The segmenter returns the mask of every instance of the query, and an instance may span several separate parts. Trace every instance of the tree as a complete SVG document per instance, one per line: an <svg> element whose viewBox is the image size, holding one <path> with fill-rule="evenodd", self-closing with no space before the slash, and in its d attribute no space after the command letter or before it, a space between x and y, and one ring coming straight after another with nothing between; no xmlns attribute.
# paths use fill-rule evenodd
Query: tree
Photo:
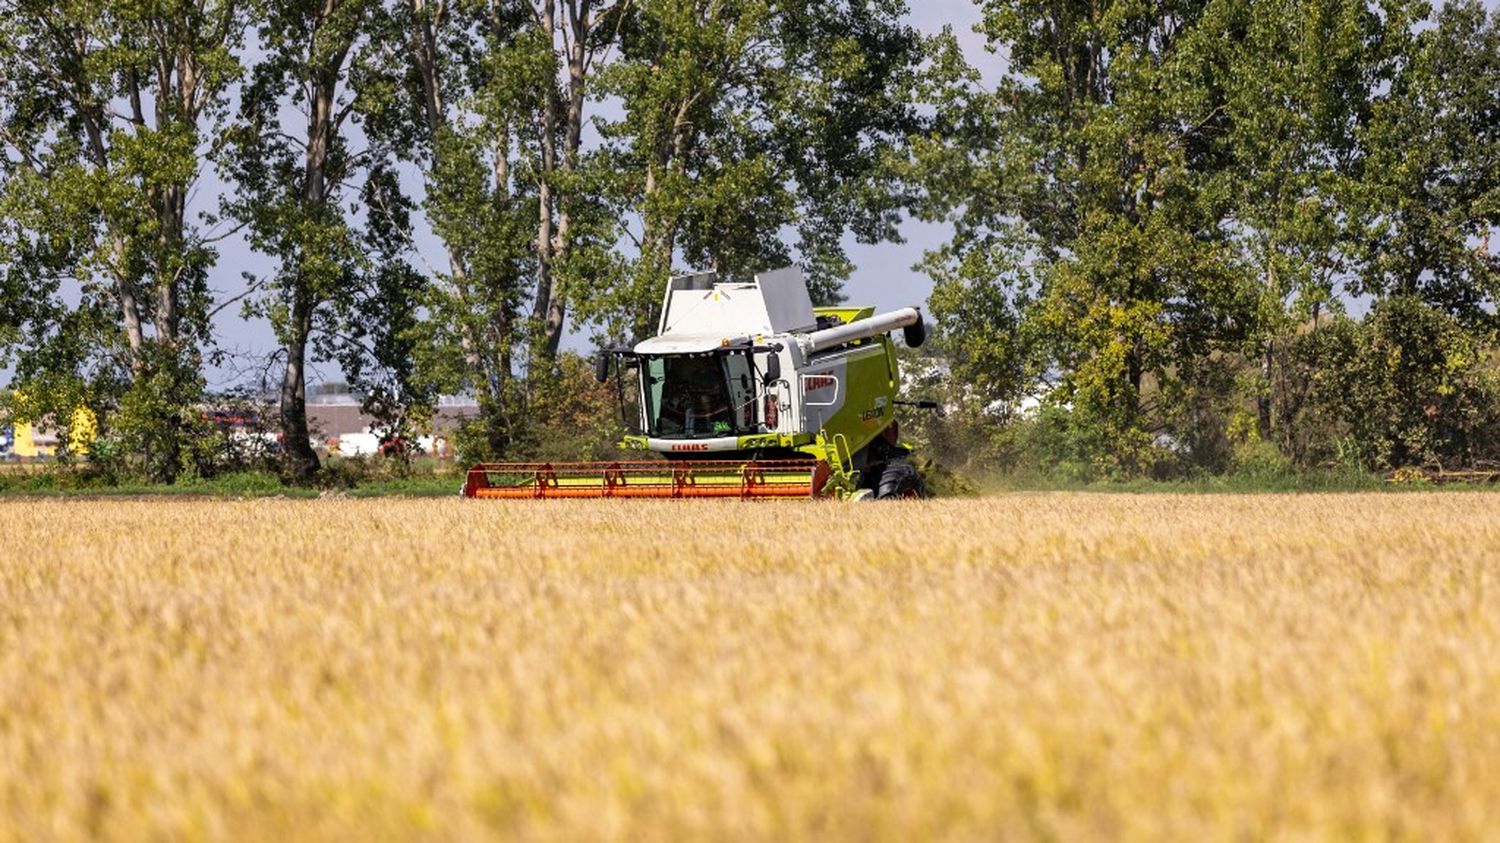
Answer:
<svg viewBox="0 0 1500 843"><path fill-rule="evenodd" d="M1270 2L1215 2L1192 39L1191 52L1199 57L1199 88L1221 91L1223 167L1211 176L1211 190L1224 197L1229 211L1225 218L1240 262L1256 279L1258 301L1247 355L1260 362L1254 388L1259 436L1271 437L1274 424L1270 391L1278 341L1296 326L1340 305L1359 265L1352 250L1364 202L1358 194L1368 155L1361 140L1375 113L1380 89L1388 84L1404 51L1419 4L1389 1L1380 15L1363 0L1274 0Z"/></svg>
<svg viewBox="0 0 1500 843"><path fill-rule="evenodd" d="M234 128L232 160L227 169L237 186L230 212L247 223L252 244L280 262L258 311L269 318L282 345L284 368L279 401L282 444L286 470L291 478L304 482L318 470L319 460L311 445L306 406L306 380L310 345L318 329L330 327L328 303L343 300L360 287L368 262L355 228L342 205L367 158L350 148L349 125L359 98L350 78L382 10L375 0L299 0L265 3L257 7L258 37L265 56L254 67L241 96L240 123ZM282 109L296 109L307 119L300 136L283 129Z"/></svg>
<svg viewBox="0 0 1500 843"><path fill-rule="evenodd" d="M1017 148L1025 140L1015 134L1021 127L1005 114L1011 104L981 87L978 74L968 63L950 29L934 40L929 68L916 97L936 114L928 131L912 139L905 178L924 186L913 208L917 218L947 226L952 233L948 242L924 255L920 266L935 283L928 304L937 324L929 348L940 352L971 402L1002 410L1013 409L1045 380L1049 373L1038 350L1041 339L1029 317L1042 279L1032 258L1041 243L1013 212L1019 198L1011 190L1023 180L1007 169L1024 158L996 155L998 149Z"/></svg>
<svg viewBox="0 0 1500 843"><path fill-rule="evenodd" d="M1500 298L1500 256L1491 249L1490 236L1500 225L1500 11L1487 16L1484 7L1472 0L1444 3L1433 26L1410 37L1387 95L1378 99L1375 114L1362 138L1370 157L1365 172L1360 256L1363 270L1355 290L1379 296L1413 296L1491 335L1500 326L1495 307Z"/></svg>
<svg viewBox="0 0 1500 843"><path fill-rule="evenodd" d="M113 405L122 400L133 410L122 426L144 450L152 477L170 482L181 468L180 452L191 433L191 409L202 389L198 358L209 336L207 274L215 259L214 234L189 217L188 196L219 141L229 88L240 75L235 55L245 26L238 3L209 0L83 0L62 4L19 1L0 4L0 137L7 154L0 161L5 186L0 196L0 264L7 266L7 300L29 302L13 315L10 343L22 351L16 376L30 402L27 412L69 418L78 401Z"/></svg>
<svg viewBox="0 0 1500 843"><path fill-rule="evenodd" d="M360 205L367 210L365 224L357 233L357 243L363 255L357 264L356 283L329 301L323 329L314 344L321 358L337 360L350 389L361 396L361 410L371 416L384 439L410 441L420 426L431 419L438 396L435 382L423 376L421 354L424 349L421 310L428 297L429 282L406 259L407 245L402 233L410 229L411 202L401 193L398 175L388 161L372 160L360 191ZM408 453L404 445L399 452L403 457Z"/></svg>
<svg viewBox="0 0 1500 843"><path fill-rule="evenodd" d="M585 1L484 3L407 1L394 19L399 35L388 40L391 96L370 119L371 135L419 166L423 177L422 209L445 250L446 267L428 269L434 282L427 299L423 375L446 390L471 389L477 397L491 454L504 453L516 435L516 420L530 394L530 375L546 376L564 332L567 304L564 292L571 278L601 274L616 235L614 218L604 217L583 170L589 158L582 144L591 74L612 42L616 19L628 4ZM527 377L518 385L512 380L518 368ZM397 60L397 46L414 60Z"/></svg>
<svg viewBox="0 0 1500 843"><path fill-rule="evenodd" d="M1500 458L1500 373L1481 339L1456 318L1413 297L1397 295L1380 299L1362 321L1338 317L1322 328L1292 337L1282 344L1286 363L1278 369L1275 392L1279 415L1287 420L1289 455L1307 465L1354 459L1371 468L1390 469L1417 466L1448 469L1492 465Z"/></svg>
<svg viewBox="0 0 1500 843"><path fill-rule="evenodd" d="M1197 440L1222 463L1223 443L1210 431L1181 429L1232 415L1243 358L1257 359L1258 373L1247 380L1262 437L1272 435L1275 346L1295 327L1355 294L1389 288L1387 266L1409 251L1408 277L1437 279L1454 273L1434 267L1439 253L1455 258L1485 227L1493 100L1482 95L1494 50L1481 33L1483 17L1455 3L1434 31L1418 33L1428 6L1403 0L1373 6L1360 0L1203 0L1168 3L987 1L981 30L1009 59L1009 71L992 93L970 84L938 109L950 135L918 143L914 163L930 185L924 214L955 220L955 237L926 261L937 282L933 308L956 362L1000 398L1011 398L1046 378L1102 470L1134 473L1151 463L1152 442L1164 441L1191 458ZM1424 207L1463 208L1447 218L1446 239L1419 238L1410 206L1438 193L1448 199ZM1483 261L1464 256L1461 289L1470 296L1481 288ZM1431 142L1404 165L1406 126L1426 127ZM1440 182L1461 166L1460 188L1423 191L1422 179Z"/></svg>
<svg viewBox="0 0 1500 843"><path fill-rule="evenodd" d="M1010 59L1008 72L994 93L978 92L965 104L996 123L950 118L976 131L957 140L968 187L948 191L963 220L954 243L938 256L951 287L1000 287L988 296L1019 306L1037 341L1021 347L1036 358L1021 370L1058 373L1061 383L1054 399L1069 403L1104 470L1132 472L1141 468L1154 435L1147 388L1173 378L1176 363L1230 347L1245 336L1252 313L1243 273L1221 224L1227 208L1206 177L1224 165L1224 150L1214 140L1227 122L1220 94L1198 78L1201 56L1187 48L1209 5L1198 1L1150 4L1088 0L1062 3L992 0L983 4L983 32ZM941 322L963 296L951 293L933 302Z"/></svg>
<svg viewBox="0 0 1500 843"><path fill-rule="evenodd" d="M1261 364L1255 390L1261 436L1273 436L1288 451L1305 451L1304 417L1274 417L1271 384L1287 380L1273 370L1279 344L1321 347L1296 335L1301 324L1318 330L1321 311L1338 310L1349 295L1415 297L1463 320L1471 329L1492 330L1496 264L1479 244L1495 223L1497 170L1494 92L1500 84L1500 40L1477 4L1446 4L1433 20L1431 6L1422 2L1386 2L1378 8L1351 0L1215 4L1217 25L1236 36L1204 38L1204 55L1223 55L1230 163L1218 178L1233 207L1233 223L1242 260L1259 275L1263 291L1255 341ZM1342 369L1350 360L1333 356L1328 365ZM1417 317L1422 310L1396 308L1388 311ZM1418 366L1419 355L1404 354L1407 365ZM1418 371L1394 376L1418 380Z"/></svg>
<svg viewBox="0 0 1500 843"><path fill-rule="evenodd" d="M399 11L400 44L414 62L388 61L390 97L368 123L372 137L418 164L423 176L422 209L447 254L427 300L425 372L445 389L472 388L481 405L492 454L520 441L516 414L535 419L531 403L554 372L556 351L569 311L620 336L649 332L663 283L679 260L739 273L788 261L782 230L793 226L803 235L800 253L829 297L848 267L839 240L849 230L866 240L891 237L902 196L887 164L916 118L904 94L920 58L920 42L889 3L844 3L828 9L766 3L600 2L585 0L485 3L409 1ZM585 143L588 114L615 98L626 113L620 120L596 120L602 142Z"/></svg>
<svg viewBox="0 0 1500 843"><path fill-rule="evenodd" d="M549 46L561 41L561 64L566 78L560 88L553 84L540 85L540 132L535 170L539 221L536 240L537 288L531 313L540 321L540 353L546 361L555 357L563 333L570 253L573 243L575 217L589 202L582 194L586 181L579 176L584 112L596 58L611 49L629 2L592 0L537 0L529 5L538 39L544 39Z"/></svg>
<svg viewBox="0 0 1500 843"><path fill-rule="evenodd" d="M812 4L759 0L644 0L622 22L621 59L600 74L599 87L622 102L624 117L602 124L608 155L598 160L614 177L610 186L636 248L622 283L578 290L579 308L618 335L640 337L653 330L664 284L678 262L728 273L748 273L800 259L819 300L835 300L840 281L852 270L841 243L847 233L866 243L898 238L895 225L910 196L893 163L922 123L911 96L926 51L923 39L901 20L905 4L859 0ZM782 241L787 230L797 233L795 250Z"/></svg>

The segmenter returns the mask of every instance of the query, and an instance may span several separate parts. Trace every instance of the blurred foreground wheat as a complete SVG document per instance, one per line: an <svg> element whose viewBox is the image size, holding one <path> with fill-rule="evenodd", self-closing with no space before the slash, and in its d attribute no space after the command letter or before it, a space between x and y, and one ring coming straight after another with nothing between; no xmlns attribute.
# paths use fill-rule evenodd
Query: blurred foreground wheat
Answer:
<svg viewBox="0 0 1500 843"><path fill-rule="evenodd" d="M1500 827L1500 496L1406 494L1355 496L1132 496L1032 495L888 505L471 501L9 502L0 507L0 839L717 839L1480 839Z"/></svg>

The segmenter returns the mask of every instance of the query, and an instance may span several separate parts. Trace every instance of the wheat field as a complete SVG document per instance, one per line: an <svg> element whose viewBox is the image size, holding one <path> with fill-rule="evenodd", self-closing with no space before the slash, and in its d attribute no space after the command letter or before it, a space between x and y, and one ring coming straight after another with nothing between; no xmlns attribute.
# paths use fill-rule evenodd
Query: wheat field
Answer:
<svg viewBox="0 0 1500 843"><path fill-rule="evenodd" d="M1416 494L1232 496L1030 494L897 504L401 500L0 502L0 840L970 840L1485 839L1500 829L1500 495Z"/></svg>

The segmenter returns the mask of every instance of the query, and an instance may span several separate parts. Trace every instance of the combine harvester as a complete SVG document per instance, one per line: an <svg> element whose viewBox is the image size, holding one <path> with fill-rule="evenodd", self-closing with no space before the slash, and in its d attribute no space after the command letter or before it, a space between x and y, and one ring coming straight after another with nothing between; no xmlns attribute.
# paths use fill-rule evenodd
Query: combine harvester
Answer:
<svg viewBox="0 0 1500 843"><path fill-rule="evenodd" d="M645 458L648 452L664 457L588 463L503 463L474 465L462 490L467 497L496 498L911 498L925 494L922 480L899 441L893 410L898 403L936 410L936 403L897 401L899 379L895 347L889 332L902 329L907 346L919 347L927 333L920 312L910 307L876 315L871 308L813 308L800 269L788 268L755 276L753 281L730 281L708 272L669 280L657 335L633 346L607 349L598 356L596 375L602 383L615 373L622 413L638 434L625 437L619 447Z"/></svg>

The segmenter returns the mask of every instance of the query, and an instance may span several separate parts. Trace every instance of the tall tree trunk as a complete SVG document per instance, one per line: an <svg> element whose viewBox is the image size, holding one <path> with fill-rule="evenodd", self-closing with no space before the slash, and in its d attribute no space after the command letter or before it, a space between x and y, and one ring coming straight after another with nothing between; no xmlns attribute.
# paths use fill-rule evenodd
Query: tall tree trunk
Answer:
<svg viewBox="0 0 1500 843"><path fill-rule="evenodd" d="M1269 441L1272 434L1272 408L1274 353L1274 340L1267 340L1263 345L1263 351L1261 363L1261 385L1256 398L1258 432L1262 440Z"/></svg>
<svg viewBox="0 0 1500 843"><path fill-rule="evenodd" d="M319 470L320 462L311 444L306 407L306 349L311 332L314 303L309 281L298 267L295 271L292 307L287 332L285 369L280 397L280 417L282 432L284 461L289 475L299 481L309 480ZM305 159L303 194L303 214L307 217L319 217L326 211L326 162L334 101L334 83L325 77L314 82Z"/></svg>
<svg viewBox="0 0 1500 843"><path fill-rule="evenodd" d="M551 87L542 93L540 117L541 129L538 180L538 225L534 248L537 262L537 281L532 308L532 318L540 322L540 335L537 350L540 357L550 362L555 356L560 336L560 325L554 327L551 323L550 305L554 296L553 262L557 243L554 238L555 198L553 193L557 146L557 121L559 105ZM537 23L549 39L555 36L555 0L544 0Z"/></svg>
<svg viewBox="0 0 1500 843"><path fill-rule="evenodd" d="M443 139L449 128L438 53L437 29L444 7L440 4L434 7L425 0L406 0L412 12L411 48L422 80L424 111L435 165L444 152ZM489 380L480 350L481 343L471 322L465 320L460 326L460 349L478 404L486 406L489 390ZM452 293L467 316L474 304L466 259L455 244L445 238L444 246L453 286Z"/></svg>
<svg viewBox="0 0 1500 843"><path fill-rule="evenodd" d="M1274 331L1262 342L1261 377L1256 397L1257 415L1257 432L1262 440L1269 441L1272 434L1274 351ZM1276 252L1274 240L1267 245L1265 256L1266 267L1265 276L1266 295L1279 297L1275 258Z"/></svg>
<svg viewBox="0 0 1500 843"><path fill-rule="evenodd" d="M448 293L457 301L459 309L466 317L459 326L459 343L465 371L484 425L487 443L493 455L500 456L509 444L509 431L506 422L505 391L510 372L510 358L503 350L511 332L510 320L503 313L496 323L492 354L485 351L485 333L470 318L484 295L475 291L466 258L457 244L445 238L444 247L452 285ZM411 52L422 81L423 105L435 169L442 170L440 160L446 154L444 138L451 129L444 91L438 33L446 10L444 5L423 0L405 0L412 13L410 35ZM504 157L508 151L508 141L502 139L497 143L494 173L496 194L504 195L508 176Z"/></svg>
<svg viewBox="0 0 1500 843"><path fill-rule="evenodd" d="M156 287L156 311L154 321L158 341L175 351L179 343L181 318L179 311L180 289L180 270L162 266L158 271ZM164 258L178 254L182 248L185 209L185 196L182 187L173 185L161 192L159 247Z"/></svg>
<svg viewBox="0 0 1500 843"><path fill-rule="evenodd" d="M689 118L693 106L705 95L702 90L679 102L657 148L655 166L647 169L644 191L646 200L643 204L648 208L653 204L650 200L661 187L657 172L675 171L679 176L686 171L686 158L696 139ZM679 222L678 217L663 217L646 213L643 220L642 254L647 278L654 284L663 284L671 275ZM659 298L647 295L649 305L633 319L637 339L654 333L659 315Z"/></svg>
<svg viewBox="0 0 1500 843"><path fill-rule="evenodd" d="M513 362L512 347L518 318L508 296L502 298L492 322L484 327L494 332L490 349L484 350L483 331L479 333L479 354L483 362L479 369L484 375L491 394L492 410L489 415L489 445L496 455L504 454L511 444L510 425L507 415ZM501 124L494 142L493 162L495 201L497 205L510 200L510 172L509 167L510 135L508 126Z"/></svg>
<svg viewBox="0 0 1500 843"><path fill-rule="evenodd" d="M192 364L184 354L182 306L187 217L186 210L188 183L172 183L152 191L151 198L158 219L157 256L154 268L154 316L156 354L152 357L157 376L169 378L169 399L163 419L162 453L158 454L153 471L158 482L173 483L181 470L181 457L185 442L191 433L185 421L184 409L195 397ZM189 126L196 127L206 100L202 95L205 82L197 62L198 39L217 40L227 35L196 29L197 22L170 18L158 22L152 41L155 51L154 130L165 136ZM140 127L146 123L140 95L140 81L133 73L130 79L130 98L134 121Z"/></svg>
<svg viewBox="0 0 1500 843"><path fill-rule="evenodd" d="M312 305L309 297L299 292L293 305L285 349L286 357L284 376L280 394L280 417L284 461L289 475L300 483L309 480L319 469L319 460L310 442L310 433L306 408L306 349L311 330Z"/></svg>
<svg viewBox="0 0 1500 843"><path fill-rule="evenodd" d="M115 284L116 298L121 310L121 322L126 338L129 357L128 363L133 383L140 379L145 370L144 351L145 342L140 305L137 297L136 284L128 269L128 248L124 239L116 230L109 233L113 255L111 271ZM103 171L109 167L108 151L105 144L102 117L96 110L86 110L82 115L91 163Z"/></svg>
<svg viewBox="0 0 1500 843"><path fill-rule="evenodd" d="M293 270L292 309L287 329L285 349L286 363L280 397L280 409L284 460L289 476L300 481L309 480L317 471L321 464L311 445L306 408L306 350L312 327L314 310L317 304L312 284L300 266ZM338 72L325 69L313 80L305 158L302 209L303 218L319 219L327 213L327 157L331 139Z"/></svg>
<svg viewBox="0 0 1500 843"><path fill-rule="evenodd" d="M145 340L140 308L134 282L126 269L126 246L123 239L117 236L112 236L116 265L114 271L117 298L121 309L122 321L129 352L129 366L133 382L139 380L145 372Z"/></svg>
<svg viewBox="0 0 1500 843"><path fill-rule="evenodd" d="M569 248L572 223L570 216L570 196L557 190L549 177L555 170L570 174L576 170L581 142L589 63L594 49L589 43L594 29L611 9L595 14L593 0L566 0L562 33L567 79L565 103L550 90L544 96L542 115L542 178L539 186L538 281L532 316L541 320L541 353L548 361L556 357L564 331L566 319L566 292L556 278L555 263ZM555 0L543 0L538 23L550 37L557 30ZM561 118L561 162L558 161L558 123Z"/></svg>
<svg viewBox="0 0 1500 843"><path fill-rule="evenodd" d="M180 341L179 287L179 270L159 265L156 272L155 353L152 362L157 376L169 378L168 399L165 416L160 419L163 429L161 453L157 455L152 471L157 481L169 484L174 482L181 470L181 458L186 432L181 404L189 400L186 387L187 374ZM177 185L158 191L160 229L158 236L159 257L164 260L179 253L183 237L184 191Z"/></svg>
<svg viewBox="0 0 1500 843"><path fill-rule="evenodd" d="M564 114L562 172L571 173L576 170L581 139L589 54L587 45L594 23L591 0L569 0L567 25L572 37L565 40L567 47L568 100ZM556 355L565 326L566 302L562 289L553 278L547 300L544 324L544 353L550 358ZM566 250L570 242L571 220L567 196L559 197L558 219L556 236L559 252Z"/></svg>

